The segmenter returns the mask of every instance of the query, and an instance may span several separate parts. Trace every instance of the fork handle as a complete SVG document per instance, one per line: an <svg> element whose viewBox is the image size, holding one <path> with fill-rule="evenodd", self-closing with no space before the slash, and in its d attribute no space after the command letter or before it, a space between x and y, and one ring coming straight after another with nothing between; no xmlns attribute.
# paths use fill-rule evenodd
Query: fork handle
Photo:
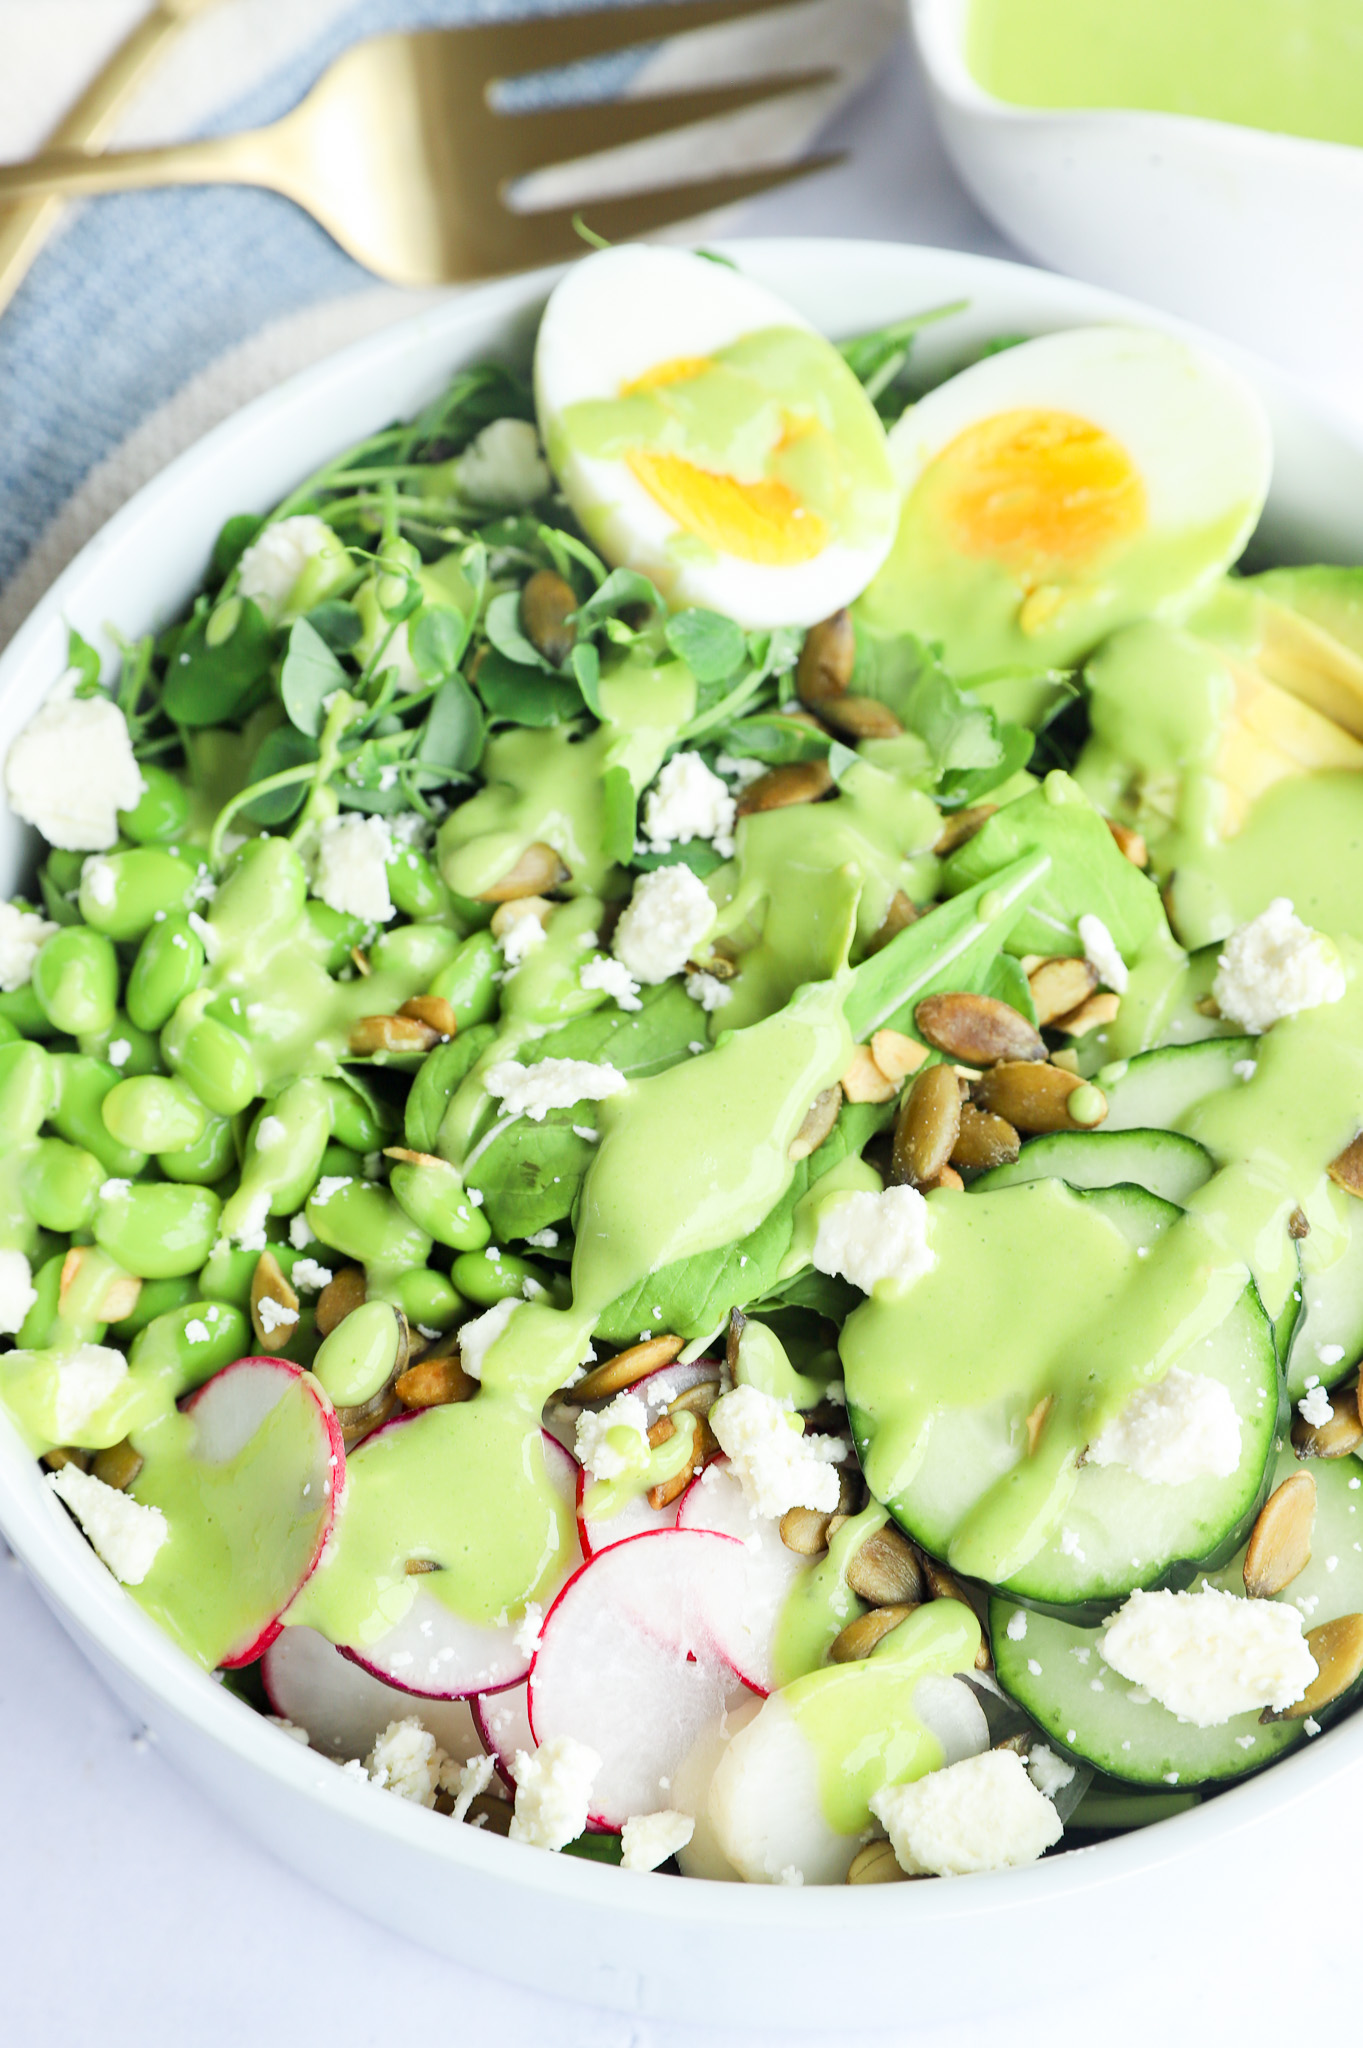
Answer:
<svg viewBox="0 0 1363 2048"><path fill-rule="evenodd" d="M91 155L75 150L49 150L21 163L0 165L0 205L10 199L62 198L172 185L228 183L265 184L286 192L289 188L281 181L278 145L269 150L260 146L265 131L248 131L241 134L165 146ZM277 138L283 122L272 129Z"/></svg>

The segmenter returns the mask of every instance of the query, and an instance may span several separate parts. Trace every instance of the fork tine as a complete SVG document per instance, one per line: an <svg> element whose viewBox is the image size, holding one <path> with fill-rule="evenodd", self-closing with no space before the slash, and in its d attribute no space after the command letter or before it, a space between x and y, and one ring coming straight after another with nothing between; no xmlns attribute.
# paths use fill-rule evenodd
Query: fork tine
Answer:
<svg viewBox="0 0 1363 2048"><path fill-rule="evenodd" d="M689 31L790 7L792 0L648 0L640 4L519 18L501 23L472 24L452 31L487 80L512 78L649 43L666 41Z"/></svg>
<svg viewBox="0 0 1363 2048"><path fill-rule="evenodd" d="M840 74L830 69L758 80L731 86L553 108L505 115L501 128L506 160L500 171L505 179L624 145L654 139L687 126L756 105L775 102L805 90L835 83ZM484 140L489 146L494 138L490 133Z"/></svg>
<svg viewBox="0 0 1363 2048"><path fill-rule="evenodd" d="M501 218L512 223L512 253L517 264L549 263L582 253L584 244L575 224L580 218L592 231L611 243L632 240L814 175L845 162L846 154L839 152L701 181L682 183L589 203L586 207L567 207L520 213L506 209Z"/></svg>

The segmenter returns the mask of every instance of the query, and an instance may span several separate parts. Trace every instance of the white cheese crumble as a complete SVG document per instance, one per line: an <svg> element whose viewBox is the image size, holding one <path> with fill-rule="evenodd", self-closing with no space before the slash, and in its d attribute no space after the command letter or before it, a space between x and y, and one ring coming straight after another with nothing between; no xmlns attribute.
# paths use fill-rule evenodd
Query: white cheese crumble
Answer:
<svg viewBox="0 0 1363 2048"><path fill-rule="evenodd" d="M52 846L69 851L96 852L114 847L119 834L117 812L134 808L145 789L122 711L108 697L61 694L49 699L15 738L5 762L5 785L12 811L39 830Z"/></svg>
<svg viewBox="0 0 1363 2048"><path fill-rule="evenodd" d="M72 1442L125 1379L128 1369L126 1356L115 1348L84 1343L57 1356L54 1414L59 1440Z"/></svg>
<svg viewBox="0 0 1363 2048"><path fill-rule="evenodd" d="M386 868L393 856L390 835L381 818L350 813L342 817L329 819L322 827L314 860L313 893L331 908L369 923L387 923L394 915Z"/></svg>
<svg viewBox="0 0 1363 2048"><path fill-rule="evenodd" d="M1333 942L1298 919L1288 898L1277 898L1259 916L1232 933L1221 956L1211 992L1223 1016L1254 1033L1264 1032L1278 1021L1306 1009L1339 1001L1345 993L1345 974Z"/></svg>
<svg viewBox="0 0 1363 2048"><path fill-rule="evenodd" d="M543 497L551 487L551 473L542 456L535 427L528 421L508 417L489 422L455 461L454 472L460 494L477 505L506 510L520 509Z"/></svg>
<svg viewBox="0 0 1363 2048"><path fill-rule="evenodd" d="M663 1810L650 1814L630 1817L624 1824L621 1836L623 1869L653 1871L692 1841L695 1825L693 1816L674 1810Z"/></svg>
<svg viewBox="0 0 1363 2048"><path fill-rule="evenodd" d="M142 1584L170 1530L161 1509L136 1502L130 1495L111 1487L71 1462L49 1475L48 1482L53 1491L74 1514L102 1562L122 1584Z"/></svg>
<svg viewBox="0 0 1363 2048"><path fill-rule="evenodd" d="M21 1251L10 1249L0 1250L0 1334L15 1335L38 1297L33 1285L30 1262Z"/></svg>
<svg viewBox="0 0 1363 2048"><path fill-rule="evenodd" d="M531 1247L548 1250L556 1248L559 1243L559 1232L550 1226L532 1233L525 1241Z"/></svg>
<svg viewBox="0 0 1363 2048"><path fill-rule="evenodd" d="M597 1481L607 1481L642 1470L648 1458L648 1410L643 1400L636 1394L623 1392L600 1411L583 1410L576 1424L575 1452L579 1462Z"/></svg>
<svg viewBox="0 0 1363 2048"><path fill-rule="evenodd" d="M664 766L644 801L642 817L643 831L653 852L668 852L673 844L699 840L713 842L716 852L727 858L732 855L736 804L723 780L711 771L699 753L687 751L674 754Z"/></svg>
<svg viewBox="0 0 1363 2048"><path fill-rule="evenodd" d="M267 1150L273 1148L287 1137L287 1127L281 1118L272 1114L268 1114L261 1119L256 1131L255 1142L257 1150Z"/></svg>
<svg viewBox="0 0 1363 2048"><path fill-rule="evenodd" d="M90 856L82 865L80 888L96 906L106 908L114 903L117 893L117 872L107 857L101 854Z"/></svg>
<svg viewBox="0 0 1363 2048"><path fill-rule="evenodd" d="M1118 995L1125 994L1128 984L1128 970L1106 924L1094 914L1085 914L1078 919L1078 934L1087 961L1103 984Z"/></svg>
<svg viewBox="0 0 1363 2048"><path fill-rule="evenodd" d="M499 929L494 933L507 969L512 970L520 966L532 951L545 943L547 936L541 899L525 899L505 906L506 915L499 916Z"/></svg>
<svg viewBox="0 0 1363 2048"><path fill-rule="evenodd" d="M579 976L580 986L587 991L601 991L613 999L623 1011L638 1011L642 1007L638 983L623 962L599 953L582 965Z"/></svg>
<svg viewBox="0 0 1363 2048"><path fill-rule="evenodd" d="M301 576L313 560L326 555L340 556L342 549L337 535L327 522L315 515L301 514L267 525L241 555L235 592L244 599L251 599L271 621L282 619Z"/></svg>
<svg viewBox="0 0 1363 2048"><path fill-rule="evenodd" d="M895 1186L877 1194L862 1190L829 1197L820 1207L812 1263L819 1272L841 1276L868 1295L882 1281L909 1283L931 1270L937 1259L928 1242L929 1214L923 1195L909 1186Z"/></svg>
<svg viewBox="0 0 1363 2048"><path fill-rule="evenodd" d="M1328 1368L1340 1363L1345 1355L1344 1347L1337 1343L1317 1343L1314 1348L1317 1360Z"/></svg>
<svg viewBox="0 0 1363 2048"><path fill-rule="evenodd" d="M601 1101L622 1092L628 1086L625 1076L611 1064L549 1058L527 1066L513 1060L500 1061L488 1069L483 1080L489 1094L502 1100L505 1110L512 1115L527 1115L534 1121L542 1121L550 1109L568 1108L581 1101Z"/></svg>
<svg viewBox="0 0 1363 2048"><path fill-rule="evenodd" d="M294 1287L309 1292L319 1292L328 1285L334 1276L332 1271L313 1258L305 1257L294 1261L289 1277Z"/></svg>
<svg viewBox="0 0 1363 2048"><path fill-rule="evenodd" d="M107 1049L108 1062L116 1068L121 1069L130 1057L132 1050L131 1041L125 1038L118 1038L111 1041Z"/></svg>
<svg viewBox="0 0 1363 2048"><path fill-rule="evenodd" d="M294 1250L303 1251L313 1240L313 1234L306 1216L302 1211L290 1219L289 1228L289 1240Z"/></svg>
<svg viewBox="0 0 1363 2048"><path fill-rule="evenodd" d="M497 1303L478 1317L463 1324L458 1331L459 1356L462 1369L473 1379L480 1380L485 1359L493 1344L500 1338L517 1309L523 1305L519 1299L511 1298Z"/></svg>
<svg viewBox="0 0 1363 2048"><path fill-rule="evenodd" d="M1327 1390L1318 1384L1309 1389L1306 1395L1297 1403L1298 1411L1304 1420L1313 1427L1321 1427L1331 1420L1333 1413L1332 1404Z"/></svg>
<svg viewBox="0 0 1363 2048"><path fill-rule="evenodd" d="M1066 1762L1045 1745L1033 1744L1026 1759L1028 1774L1036 1788L1052 1801L1058 1792L1073 1781L1075 1773L1074 1766Z"/></svg>
<svg viewBox="0 0 1363 2048"><path fill-rule="evenodd" d="M1220 1381L1172 1367L1157 1384L1140 1388L1087 1448L1087 1463L1124 1466L1145 1482L1178 1486L1205 1476L1228 1477L1237 1469L1241 1454L1241 1425L1228 1389Z"/></svg>
<svg viewBox="0 0 1363 2048"><path fill-rule="evenodd" d="M1027 1630L1027 1615L1025 1610L1019 1608L1009 1619L1006 1629L1006 1635L1010 1641L1021 1641L1026 1638Z"/></svg>
<svg viewBox="0 0 1363 2048"><path fill-rule="evenodd" d="M299 1321L299 1311L268 1296L262 1296L257 1305L257 1312L263 1333L267 1336L273 1335L278 1329L292 1326Z"/></svg>
<svg viewBox="0 0 1363 2048"><path fill-rule="evenodd" d="M954 1876L1019 1866L1035 1861L1061 1838L1063 1829L1052 1802L1034 1785L1021 1758L1011 1750L990 1750L933 1772L913 1783L882 1787L869 1801L871 1811L887 1830L898 1864L910 1875Z"/></svg>
<svg viewBox="0 0 1363 2048"><path fill-rule="evenodd" d="M541 1745L532 1755L518 1749L509 1770L517 1788L509 1838L547 1849L559 1851L585 1831L589 1815L589 1792L603 1761L595 1750L569 1736L558 1736Z"/></svg>
<svg viewBox="0 0 1363 2048"><path fill-rule="evenodd" d="M423 1727L419 1719L413 1716L390 1722L378 1738L364 1765L372 1783L396 1795L426 1808L433 1807L439 1787L442 1771L449 1761L433 1735Z"/></svg>
<svg viewBox="0 0 1363 2048"><path fill-rule="evenodd" d="M10 993L31 982L34 960L43 945L60 927L33 912L21 909L12 902L0 903L0 991Z"/></svg>
<svg viewBox="0 0 1363 2048"><path fill-rule="evenodd" d="M733 992L725 983L709 972L698 970L687 975L685 985L686 994L709 1014L731 1002Z"/></svg>
<svg viewBox="0 0 1363 2048"><path fill-rule="evenodd" d="M185 1326L184 1336L187 1342L191 1344L200 1344L209 1342L212 1334L206 1322L202 1319L197 1317L191 1319Z"/></svg>
<svg viewBox="0 0 1363 2048"><path fill-rule="evenodd" d="M719 1399L710 1412L709 1426L727 1457L751 1509L762 1518L778 1518L795 1506L830 1512L837 1509L840 1490L836 1465L846 1457L846 1447L837 1437L803 1434L800 1418L774 1397L751 1385L741 1383Z"/></svg>
<svg viewBox="0 0 1363 2048"><path fill-rule="evenodd" d="M451 1763L441 1774L442 1789L449 1791L453 1796L452 1818L459 1821L465 1820L473 1800L488 1790L494 1774L494 1764L491 1755L481 1755L462 1765Z"/></svg>
<svg viewBox="0 0 1363 2048"><path fill-rule="evenodd" d="M715 907L702 881L684 863L661 867L638 877L630 900L616 926L612 944L614 954L640 983L658 984L681 972L695 949L711 930L716 916Z"/></svg>
<svg viewBox="0 0 1363 2048"><path fill-rule="evenodd" d="M1205 1586L1199 1592L1137 1591L1109 1621L1099 1650L1108 1664L1170 1711L1202 1727L1220 1726L1239 1713L1270 1707L1279 1712L1300 1699L1318 1671L1301 1631L1301 1617L1292 1606L1269 1600L1243 1598Z"/></svg>
<svg viewBox="0 0 1363 2048"><path fill-rule="evenodd" d="M527 1657L533 1656L539 1644L544 1620L544 1611L539 1602L528 1601L523 1614L513 1628L512 1635L517 1650Z"/></svg>

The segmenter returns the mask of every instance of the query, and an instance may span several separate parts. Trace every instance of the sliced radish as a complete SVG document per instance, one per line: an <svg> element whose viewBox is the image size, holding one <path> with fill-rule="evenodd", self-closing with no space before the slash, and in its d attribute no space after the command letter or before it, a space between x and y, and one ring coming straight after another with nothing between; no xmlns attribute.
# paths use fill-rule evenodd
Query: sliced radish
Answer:
<svg viewBox="0 0 1363 2048"><path fill-rule="evenodd" d="M471 1702L472 1712L483 1747L493 1758L500 1776L508 1789L514 1793L514 1781L511 1775L511 1766L517 1751L533 1752L536 1745L529 1718L527 1681L522 1682L500 1691L479 1695Z"/></svg>
<svg viewBox="0 0 1363 2048"><path fill-rule="evenodd" d="M280 1617L315 1569L331 1529L346 1477L342 1429L320 1383L296 1364L275 1357L251 1357L225 1366L182 1404L195 1426L190 1458L207 1469L234 1464L238 1486L231 1506L240 1517L257 1497L268 1511L269 1541L240 1541L246 1530L231 1525L218 1496L221 1484L205 1472L202 1492L205 1516L226 1540L216 1546L203 1571L221 1570L231 1590L231 1608L247 1617L233 1622L235 1635L214 1661L228 1669L259 1659L283 1625ZM262 1435L263 1425L285 1399L297 1400L305 1426L299 1441L277 1432ZM196 1586L156 1588L158 1602L172 1613L181 1600L197 1608L208 1588L201 1580ZM154 1464L138 1497L155 1500Z"/></svg>
<svg viewBox="0 0 1363 2048"><path fill-rule="evenodd" d="M518 1683L526 1677L536 1648L535 1631L518 1620L499 1625L470 1621L458 1615L420 1585L404 1617L375 1643L339 1645L342 1654L378 1680L401 1691L427 1698L462 1699ZM554 1437L542 1431L546 1470L552 1485L569 1507L576 1507L578 1464ZM570 1559L560 1577L546 1591L542 1604L547 1608L577 1567L577 1558ZM419 1415L397 1417L369 1440L419 1420Z"/></svg>
<svg viewBox="0 0 1363 2048"><path fill-rule="evenodd" d="M709 1812L709 1795L715 1772L732 1739L758 1714L764 1702L756 1696L750 1695L728 1712L720 1723L704 1732L675 1772L668 1800L673 1809L692 1815L694 1827L691 1839L677 1854L683 1876L733 1882L739 1880L739 1873L721 1849Z"/></svg>
<svg viewBox="0 0 1363 2048"><path fill-rule="evenodd" d="M411 1697L373 1677L344 1656L321 1634L306 1626L285 1625L263 1657L261 1673L266 1693L275 1714L306 1730L314 1749L339 1760L365 1757L388 1724L416 1713L423 1725L450 1756L463 1763L482 1753L483 1746L472 1710L464 1701L424 1701L415 1707Z"/></svg>
<svg viewBox="0 0 1363 2048"><path fill-rule="evenodd" d="M754 1514L726 1458L716 1458L707 1465L682 1496L677 1517L677 1527L710 1531L734 1537L744 1546L745 1571L740 1637L725 1646L732 1662L755 1692L769 1693L775 1685L774 1660L775 1637L781 1613L795 1583L810 1571L814 1561L790 1551L781 1539L777 1521Z"/></svg>
<svg viewBox="0 0 1363 2048"><path fill-rule="evenodd" d="M627 1502L616 1515L604 1518L589 1518L583 1509L586 1493L591 1483L590 1476L580 1468L577 1493L577 1519L579 1538L584 1556L588 1560L600 1552L633 1536L676 1527L680 1501L675 1500L667 1507L656 1509L650 1506L646 1494L637 1496Z"/></svg>
<svg viewBox="0 0 1363 2048"><path fill-rule="evenodd" d="M604 1760L592 1790L593 1821L617 1829L627 1818L668 1807L671 1779L700 1736L747 1695L723 1645L742 1637L741 1612L745 1595L744 1552L731 1538L702 1531L664 1530L632 1537L599 1553L570 1580L546 1618L528 1689L530 1720L538 1743L567 1734L593 1747Z"/></svg>

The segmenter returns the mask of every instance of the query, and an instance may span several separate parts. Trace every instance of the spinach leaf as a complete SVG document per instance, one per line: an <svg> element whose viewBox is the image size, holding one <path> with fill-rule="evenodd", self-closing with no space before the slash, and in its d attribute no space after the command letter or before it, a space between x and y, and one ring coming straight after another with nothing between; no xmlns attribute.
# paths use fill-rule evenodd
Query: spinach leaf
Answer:
<svg viewBox="0 0 1363 2048"><path fill-rule="evenodd" d="M414 666L425 683L435 683L455 674L468 641L471 626L461 612L449 606L432 604L425 607L409 632L409 647Z"/></svg>
<svg viewBox="0 0 1363 2048"><path fill-rule="evenodd" d="M318 758L316 740L288 725L280 725L268 734L256 753L247 780L253 784ZM299 781L279 789L263 793L242 807L242 816L255 823L269 826L283 823L300 809L308 793L307 781Z"/></svg>
<svg viewBox="0 0 1363 2048"><path fill-rule="evenodd" d="M631 853L627 856L627 863L631 869L640 872L649 872L661 867L681 864L690 868L694 874L703 879L725 864L724 859L707 840L693 839L675 844L667 852Z"/></svg>
<svg viewBox="0 0 1363 2048"><path fill-rule="evenodd" d="M732 756L756 759L772 766L822 758L828 754L830 746L829 736L800 721L774 711L738 719L726 728L711 736L715 745Z"/></svg>
<svg viewBox="0 0 1363 2048"><path fill-rule="evenodd" d="M496 1036L493 1024L482 1024L460 1032L455 1038L433 1049L416 1073L406 1101L404 1131L405 1142L409 1149L435 1154L441 1124L456 1090Z"/></svg>
<svg viewBox="0 0 1363 2048"><path fill-rule="evenodd" d="M617 617L621 611L631 606L642 605L653 611L663 610L664 602L656 587L649 578L633 570L618 568L610 573L574 616L574 623L580 637L593 635L610 619Z"/></svg>
<svg viewBox="0 0 1363 2048"><path fill-rule="evenodd" d="M518 664L491 646L479 664L473 682L491 718L538 728L556 725L581 714L584 708L582 694L575 682L543 669Z"/></svg>
<svg viewBox="0 0 1363 2048"><path fill-rule="evenodd" d="M461 676L451 675L441 686L432 700L421 734L416 755L417 762L423 766L446 769L455 773L469 773L476 768L482 752L485 736L485 725L482 712L472 691Z"/></svg>
<svg viewBox="0 0 1363 2048"><path fill-rule="evenodd" d="M165 713L177 724L194 727L229 723L268 674L273 642L272 630L254 601L233 598L216 611L206 612L191 620L177 637L161 702ZM223 613L231 630L223 635Z"/></svg>
<svg viewBox="0 0 1363 2048"><path fill-rule="evenodd" d="M747 653L747 640L742 630L733 620L709 610L693 608L681 612L669 619L663 635L672 653L687 664L700 685L723 683L737 672Z"/></svg>
<svg viewBox="0 0 1363 2048"><path fill-rule="evenodd" d="M600 658L595 643L579 639L573 646L569 661L569 667L578 684L587 707L599 719L603 717L600 696Z"/></svg>
<svg viewBox="0 0 1363 2048"><path fill-rule="evenodd" d="M298 618L292 627L280 677L280 696L291 723L301 732L316 739L325 719L324 700L338 690L346 688L349 678L333 652L306 618Z"/></svg>
<svg viewBox="0 0 1363 2048"><path fill-rule="evenodd" d="M218 582L223 581L235 567L248 546L253 542L266 524L266 520L258 515L243 514L229 517L220 530L213 545L211 556L211 574Z"/></svg>
<svg viewBox="0 0 1363 2048"><path fill-rule="evenodd" d="M307 621L334 654L347 654L358 642L364 630L360 615L353 605L339 598L323 601L306 614Z"/></svg>

